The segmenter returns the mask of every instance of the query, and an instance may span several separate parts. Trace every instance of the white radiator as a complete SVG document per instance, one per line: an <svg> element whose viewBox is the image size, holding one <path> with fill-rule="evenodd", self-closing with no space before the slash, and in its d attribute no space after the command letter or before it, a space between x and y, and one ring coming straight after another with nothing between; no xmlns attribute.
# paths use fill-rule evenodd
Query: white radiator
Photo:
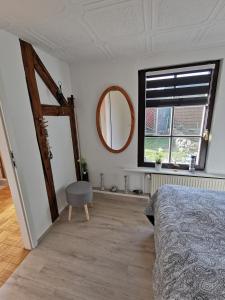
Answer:
<svg viewBox="0 0 225 300"><path fill-rule="evenodd" d="M151 174L150 187L151 196L152 194L161 186L165 184L170 184L187 186L206 189L221 191L225 191L225 179L211 178L200 177L182 176L171 175L157 174Z"/></svg>

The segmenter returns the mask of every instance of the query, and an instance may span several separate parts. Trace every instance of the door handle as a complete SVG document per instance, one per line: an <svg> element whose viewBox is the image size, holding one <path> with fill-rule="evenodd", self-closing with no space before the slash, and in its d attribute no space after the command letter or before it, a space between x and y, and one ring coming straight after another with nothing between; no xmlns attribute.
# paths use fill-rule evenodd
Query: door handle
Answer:
<svg viewBox="0 0 225 300"><path fill-rule="evenodd" d="M205 141L209 141L209 130L207 129L206 128L203 134L203 136L202 136Z"/></svg>

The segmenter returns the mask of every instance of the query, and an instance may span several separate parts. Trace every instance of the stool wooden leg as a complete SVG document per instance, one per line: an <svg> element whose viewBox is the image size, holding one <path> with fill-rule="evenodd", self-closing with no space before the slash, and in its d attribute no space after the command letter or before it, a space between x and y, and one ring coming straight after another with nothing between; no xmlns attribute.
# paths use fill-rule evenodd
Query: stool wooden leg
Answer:
<svg viewBox="0 0 225 300"><path fill-rule="evenodd" d="M69 205L69 211L68 220L71 221L72 211L72 207L73 206Z"/></svg>
<svg viewBox="0 0 225 300"><path fill-rule="evenodd" d="M87 204L85 204L84 207L87 221L89 221L90 217L89 219L89 213Z"/></svg>

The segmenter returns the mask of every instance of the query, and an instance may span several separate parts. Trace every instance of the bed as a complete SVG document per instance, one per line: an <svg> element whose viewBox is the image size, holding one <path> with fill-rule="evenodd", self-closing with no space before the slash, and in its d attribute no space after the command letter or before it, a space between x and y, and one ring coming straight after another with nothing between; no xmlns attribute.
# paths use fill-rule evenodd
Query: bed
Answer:
<svg viewBox="0 0 225 300"><path fill-rule="evenodd" d="M185 187L169 185L164 185L152 197L151 202L146 211L146 215L154 215L155 223L155 243L156 257L153 280L153 284L155 300L215 300L220 300L225 299L225 193L221 192L209 191Z"/></svg>

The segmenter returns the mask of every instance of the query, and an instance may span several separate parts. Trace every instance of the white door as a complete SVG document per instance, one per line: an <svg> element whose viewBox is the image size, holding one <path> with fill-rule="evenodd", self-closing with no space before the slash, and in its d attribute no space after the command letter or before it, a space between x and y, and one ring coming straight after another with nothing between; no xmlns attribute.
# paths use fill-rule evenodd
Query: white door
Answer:
<svg viewBox="0 0 225 300"><path fill-rule="evenodd" d="M3 113L1 106L0 109L0 151L1 155L4 165L8 181L12 196L16 211L18 221L20 228L21 233L23 242L26 249L31 249L36 245L32 240L25 208L21 192L18 178L16 168L13 163L12 154L11 156L12 150L10 144L9 139L5 125Z"/></svg>

